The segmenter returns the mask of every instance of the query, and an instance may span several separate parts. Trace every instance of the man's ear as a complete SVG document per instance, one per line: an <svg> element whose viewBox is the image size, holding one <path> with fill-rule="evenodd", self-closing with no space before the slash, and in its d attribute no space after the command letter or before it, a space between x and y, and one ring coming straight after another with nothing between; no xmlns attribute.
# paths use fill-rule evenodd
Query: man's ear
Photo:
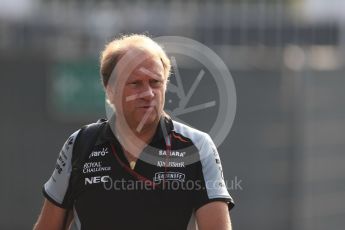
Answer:
<svg viewBox="0 0 345 230"><path fill-rule="evenodd" d="M109 83L105 88L105 92L108 100L112 105L114 103L113 100L115 94L115 90L113 86L112 88Z"/></svg>

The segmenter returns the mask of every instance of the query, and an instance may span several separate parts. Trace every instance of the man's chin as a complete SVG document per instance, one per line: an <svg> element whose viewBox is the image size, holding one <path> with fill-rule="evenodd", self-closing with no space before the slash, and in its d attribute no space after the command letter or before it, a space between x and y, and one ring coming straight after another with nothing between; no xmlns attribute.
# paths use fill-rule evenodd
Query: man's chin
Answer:
<svg viewBox="0 0 345 230"><path fill-rule="evenodd" d="M145 126L149 127L151 125L156 125L158 120L157 117L157 115L156 114L152 115L154 114L151 115L147 117L142 117L139 119L137 121L138 126Z"/></svg>
<svg viewBox="0 0 345 230"><path fill-rule="evenodd" d="M154 113L147 116L141 114L134 117L131 118L133 119L128 119L128 116L127 119L128 125L133 129L138 130L139 128L139 130L146 127L150 127L152 125L156 125L159 120L156 113Z"/></svg>

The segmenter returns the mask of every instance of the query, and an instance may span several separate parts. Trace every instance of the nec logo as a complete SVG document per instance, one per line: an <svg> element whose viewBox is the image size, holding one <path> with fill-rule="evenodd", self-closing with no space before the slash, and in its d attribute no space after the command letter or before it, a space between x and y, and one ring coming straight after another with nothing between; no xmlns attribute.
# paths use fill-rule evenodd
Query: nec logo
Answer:
<svg viewBox="0 0 345 230"><path fill-rule="evenodd" d="M103 182L102 183L110 182L109 181L110 177L108 176L94 176L96 177L85 178L85 185L95 184Z"/></svg>

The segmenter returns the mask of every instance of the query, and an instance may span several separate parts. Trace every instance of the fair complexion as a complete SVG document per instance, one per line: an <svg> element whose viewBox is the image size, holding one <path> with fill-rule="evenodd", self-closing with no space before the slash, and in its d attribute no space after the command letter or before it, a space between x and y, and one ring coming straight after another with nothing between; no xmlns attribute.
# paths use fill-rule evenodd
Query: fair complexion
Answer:
<svg viewBox="0 0 345 230"><path fill-rule="evenodd" d="M36 230L65 230L70 229L70 226L73 219L73 215L72 211L69 211L65 209L63 209L55 205L51 202L45 198L44 203L41 212L37 221L33 229Z"/></svg>
<svg viewBox="0 0 345 230"><path fill-rule="evenodd" d="M207 204L199 208L196 212L196 218L198 226L198 230L215 230L213 229L222 230L230 230L232 229L228 207L228 205L224 202L219 201L215 201Z"/></svg>
<svg viewBox="0 0 345 230"><path fill-rule="evenodd" d="M125 62L126 67L117 66L116 80L110 82L106 88L106 92L109 100L114 106L116 110L116 120L115 129L119 139L125 150L128 160L132 161L139 157L141 151L152 138L155 132L162 114L165 100L165 94L167 82L167 78L164 74L163 64L159 58L151 54L140 51L139 53L127 54L124 56L129 56L134 59L140 59L139 63L134 61L135 65L131 66L131 63ZM133 140L136 139L142 140L133 145Z"/></svg>

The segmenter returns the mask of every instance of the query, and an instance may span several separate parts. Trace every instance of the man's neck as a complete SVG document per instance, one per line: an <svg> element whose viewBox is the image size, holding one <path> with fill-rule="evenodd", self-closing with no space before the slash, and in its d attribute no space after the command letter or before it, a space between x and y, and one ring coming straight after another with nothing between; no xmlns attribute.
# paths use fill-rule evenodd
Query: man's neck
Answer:
<svg viewBox="0 0 345 230"><path fill-rule="evenodd" d="M140 153L145 147L147 145L150 143L156 131L157 127L159 124L159 120L149 125L144 125L140 131L137 130L135 124L134 126L130 126L125 123L127 121L123 121L120 119L116 119L115 124L115 134L118 139L123 147L125 151L127 151L135 157L138 158Z"/></svg>
<svg viewBox="0 0 345 230"><path fill-rule="evenodd" d="M115 129L117 133L118 134L127 138L134 137L139 139L147 144L149 144L153 137L156 131L157 127L159 123L159 119L153 123L149 125L145 125L139 130L138 130L136 125L124 125L124 122L117 119L115 123Z"/></svg>

